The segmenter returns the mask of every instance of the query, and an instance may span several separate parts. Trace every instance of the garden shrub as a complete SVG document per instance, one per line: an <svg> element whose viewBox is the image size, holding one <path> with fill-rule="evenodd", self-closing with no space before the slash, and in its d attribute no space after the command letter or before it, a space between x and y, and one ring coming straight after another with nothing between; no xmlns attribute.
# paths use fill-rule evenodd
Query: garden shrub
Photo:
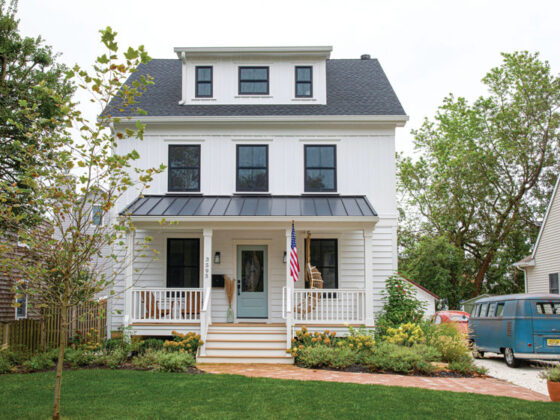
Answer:
<svg viewBox="0 0 560 420"><path fill-rule="evenodd" d="M470 358L470 351L466 340L463 334L452 324L441 324L439 325L432 325L425 328L428 344L436 348L442 355L442 360L446 362L451 362L464 360Z"/></svg>
<svg viewBox="0 0 560 420"><path fill-rule="evenodd" d="M128 347L128 343L127 343L121 338L110 338L105 341L104 346L105 350L109 352L111 352L116 349L119 348L124 348Z"/></svg>
<svg viewBox="0 0 560 420"><path fill-rule="evenodd" d="M32 356L28 353L20 351L14 351L10 349L3 349L5 350L0 350L0 357L7 359L12 366L15 366L23 364L23 362L31 357Z"/></svg>
<svg viewBox="0 0 560 420"><path fill-rule="evenodd" d="M358 356L357 352L349 348L334 348L323 345L316 346L312 346L304 347L296 352L296 363L300 366L308 368L317 368L326 367L338 369L344 369L355 364L357 362Z"/></svg>
<svg viewBox="0 0 560 420"><path fill-rule="evenodd" d="M430 363L438 358L439 355L436 350L424 345L418 345L410 347L384 342L377 344L374 351L371 355L364 357L363 365L373 372L380 371L391 371L401 373L411 373L415 372L427 374L432 373L436 368Z"/></svg>
<svg viewBox="0 0 560 420"><path fill-rule="evenodd" d="M9 359L1 354L0 355L0 374L9 373L12 371L12 366Z"/></svg>
<svg viewBox="0 0 560 420"><path fill-rule="evenodd" d="M147 349L143 354L139 355L133 359L133 363L136 367L141 368L152 369L157 371L170 372L185 372L190 367L195 366L195 359L193 355L187 351L174 351L170 352Z"/></svg>
<svg viewBox="0 0 560 420"><path fill-rule="evenodd" d="M138 343L138 352L142 354L146 352L148 349L157 350L162 350L164 347L164 340L155 338L149 338L143 340Z"/></svg>
<svg viewBox="0 0 560 420"><path fill-rule="evenodd" d="M117 347L113 351L109 353L104 363L109 367L113 369L121 367L128 359L129 355L129 352L127 348Z"/></svg>
<svg viewBox="0 0 560 420"><path fill-rule="evenodd" d="M425 303L416 298L412 285L404 279L398 276L391 276L386 281L386 286L383 297L384 305L376 320L376 336L381 337L385 336L389 327L396 328L402 324L409 323L417 323L422 320L425 310Z"/></svg>
<svg viewBox="0 0 560 420"><path fill-rule="evenodd" d="M23 362L22 366L25 370L30 372L52 368L56 365L47 353L38 353L33 356L29 359Z"/></svg>
<svg viewBox="0 0 560 420"><path fill-rule="evenodd" d="M197 351L200 346L204 344L202 340L200 335L193 332L189 332L185 334L180 333L176 331L172 331L174 338L173 340L166 340L163 345L165 349L172 351L177 351L182 350L191 353L192 355L196 355Z"/></svg>
<svg viewBox="0 0 560 420"><path fill-rule="evenodd" d="M67 348L65 352L64 360L74 367L79 367L88 366L98 361L98 357L93 351L82 349Z"/></svg>
<svg viewBox="0 0 560 420"><path fill-rule="evenodd" d="M98 330L92 327L89 331L76 331L73 337L70 338L69 342L69 346L74 349L79 348L87 350L94 350L98 349L102 347L102 345Z"/></svg>
<svg viewBox="0 0 560 420"><path fill-rule="evenodd" d="M452 371L463 375L484 374L487 372L487 369L483 367L479 367L475 365L472 359L468 358L463 358L463 359L451 362L448 366L448 369Z"/></svg>
<svg viewBox="0 0 560 420"><path fill-rule="evenodd" d="M356 350L359 352L372 352L375 345L374 331L369 331L362 327L356 329L348 325L349 334L346 338L339 340L336 344L342 347L348 347Z"/></svg>
<svg viewBox="0 0 560 420"><path fill-rule="evenodd" d="M383 339L389 343L407 346L411 346L415 344L425 343L425 335L422 329L419 325L410 322L401 325L397 328L387 327L387 334Z"/></svg>

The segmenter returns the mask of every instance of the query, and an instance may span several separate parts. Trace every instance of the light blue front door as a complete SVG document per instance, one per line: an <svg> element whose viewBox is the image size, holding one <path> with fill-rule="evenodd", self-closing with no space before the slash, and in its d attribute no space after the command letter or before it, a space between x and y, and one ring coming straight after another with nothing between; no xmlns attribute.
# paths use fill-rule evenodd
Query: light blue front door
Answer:
<svg viewBox="0 0 560 420"><path fill-rule="evenodd" d="M267 246L263 245L251 246L248 245L238 246L237 253L237 276L238 280L237 297L237 318L268 318L267 290Z"/></svg>

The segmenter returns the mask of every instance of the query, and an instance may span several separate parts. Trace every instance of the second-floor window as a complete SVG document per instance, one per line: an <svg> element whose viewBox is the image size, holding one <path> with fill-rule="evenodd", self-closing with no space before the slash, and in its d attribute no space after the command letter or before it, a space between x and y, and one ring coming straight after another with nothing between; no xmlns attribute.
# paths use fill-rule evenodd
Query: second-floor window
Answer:
<svg viewBox="0 0 560 420"><path fill-rule="evenodd" d="M295 66L295 97L312 97L312 66Z"/></svg>
<svg viewBox="0 0 560 420"><path fill-rule="evenodd" d="M195 192L200 191L200 145L169 145L168 173L168 190L176 192Z"/></svg>
<svg viewBox="0 0 560 420"><path fill-rule="evenodd" d="M268 192L268 145L237 145L237 164L236 189L240 192Z"/></svg>
<svg viewBox="0 0 560 420"><path fill-rule="evenodd" d="M103 213L101 205L95 204L92 207L92 221L93 225L98 226L102 226L103 224Z"/></svg>
<svg viewBox="0 0 560 420"><path fill-rule="evenodd" d="M196 88L195 97L212 97L213 95L212 78L213 74L213 70L211 66L196 66Z"/></svg>
<svg viewBox="0 0 560 420"><path fill-rule="evenodd" d="M305 192L336 192L336 146L332 145L306 145L304 154L305 164Z"/></svg>
<svg viewBox="0 0 560 420"><path fill-rule="evenodd" d="M239 67L239 95L258 95L262 94L267 95L269 94L269 67Z"/></svg>

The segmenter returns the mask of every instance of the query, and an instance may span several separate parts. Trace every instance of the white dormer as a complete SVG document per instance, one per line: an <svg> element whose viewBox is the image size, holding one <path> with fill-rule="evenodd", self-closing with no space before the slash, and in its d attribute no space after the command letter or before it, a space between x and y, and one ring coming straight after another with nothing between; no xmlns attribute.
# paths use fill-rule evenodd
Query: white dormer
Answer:
<svg viewBox="0 0 560 420"><path fill-rule="evenodd" d="M331 46L309 46L307 47L220 47L198 48L174 48L175 52L182 61L182 105L204 104L231 105L261 105L265 104L276 105L301 104L326 105L327 101L326 88L326 62L332 50Z"/></svg>

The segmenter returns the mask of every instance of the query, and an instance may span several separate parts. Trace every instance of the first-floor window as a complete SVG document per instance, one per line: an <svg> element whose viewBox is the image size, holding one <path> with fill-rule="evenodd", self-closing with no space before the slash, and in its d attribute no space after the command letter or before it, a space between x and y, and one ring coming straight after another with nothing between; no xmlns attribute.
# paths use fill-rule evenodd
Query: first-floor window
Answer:
<svg viewBox="0 0 560 420"><path fill-rule="evenodd" d="M169 238L167 242L167 288L198 288L200 283L199 281L200 267L200 240L197 238L190 238L186 239L178 238Z"/></svg>
<svg viewBox="0 0 560 420"><path fill-rule="evenodd" d="M16 302L15 317L17 319L22 319L27 318L27 308L28 304L27 299L27 295L22 293L21 293L16 296L15 301Z"/></svg>
<svg viewBox="0 0 560 420"><path fill-rule="evenodd" d="M338 248L337 239L310 239L310 263L318 269L321 274L324 289L338 289ZM309 287L308 283L305 287Z"/></svg>
<svg viewBox="0 0 560 420"><path fill-rule="evenodd" d="M549 289L550 293L555 294L559 294L560 290L559 289L559 273L552 273L550 274L549 275Z"/></svg>

